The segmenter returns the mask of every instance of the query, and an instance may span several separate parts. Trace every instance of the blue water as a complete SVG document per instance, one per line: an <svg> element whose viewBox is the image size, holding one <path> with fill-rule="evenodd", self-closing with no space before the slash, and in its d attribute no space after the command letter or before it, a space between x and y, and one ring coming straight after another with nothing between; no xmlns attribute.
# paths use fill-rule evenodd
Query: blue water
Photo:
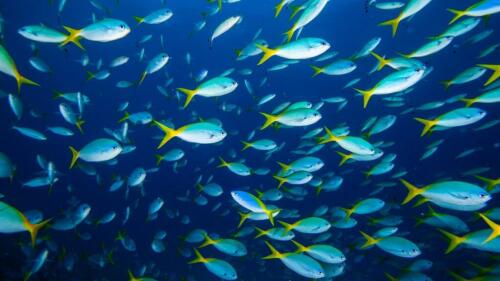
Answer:
<svg viewBox="0 0 500 281"><path fill-rule="evenodd" d="M41 87L23 86L19 96L24 105L24 116L19 122L12 113L5 97L0 102L0 151L8 155L16 167L15 180L0 179L0 192L5 196L2 200L23 211L37 209L47 218L60 216L74 200L91 205L90 223L113 209L118 215L111 223L99 226L83 223L74 230L61 232L45 229L38 236L44 240L33 250L29 250L29 234L0 235L0 280L19 280L42 248L50 248L49 259L44 266L31 280L126 280L128 269L137 270L147 264L146 275L162 280L218 280L200 264L186 265L193 258L180 256L179 249L194 247L178 239L197 227L227 238L235 233L239 218L229 191L247 187L251 190L274 188L277 183L270 175L243 177L237 176L209 161L220 156L233 160L244 159L251 168L268 167L272 173L279 171L276 161L288 163L301 156L292 154L306 132L321 126L334 127L344 122L356 136L368 117L395 114L399 118L394 126L369 140L396 143L386 151L397 154L395 170L387 175L375 176L368 185L360 185L366 179L361 172L369 169L375 162L361 162L338 167L339 155L329 145L313 155L325 161L325 165L315 176L333 172L345 179L339 191L316 195L309 186L309 194L299 201L284 198L275 204L284 209L297 209L302 217L310 216L319 205L348 207L369 194L379 182L396 181L389 176L400 170L407 170L406 179L422 186L446 178L478 183L473 177L460 174L476 167L490 167L484 176L496 178L499 172L498 127L476 132L472 129L500 117L497 104L477 104L489 114L478 124L436 132L429 137L419 138L422 127L413 117L433 117L461 106L455 103L433 110L400 115L403 109L465 93L475 97L490 74L490 70L479 80L444 91L441 82L478 63L499 63L498 51L483 59L477 60L479 52L498 42L499 16L494 15L438 53L421 59L435 70L405 97L405 105L399 108L388 108L379 96L371 99L367 109L362 109L362 99L351 89L342 89L347 82L358 77L362 79L357 88L368 89L389 73L387 69L368 76L376 60L370 57L360 59L354 72L344 76L319 75L312 79L309 59L280 71L266 72L267 68L280 63L284 59L272 58L262 66L257 66L257 56L236 62L233 50L245 47L261 27L261 37L273 47L282 43L282 33L290 28L289 9L285 8L279 18L274 18L274 0L243 0L238 3L224 4L221 12L209 17L205 28L190 37L194 23L213 5L200 0L176 1L100 1L111 11L108 15L85 1L68 0L61 14L57 13L57 3L51 5L45 1L0 1L0 12L4 19L3 45L8 50L22 74L39 83ZM129 102L128 112L147 110L157 119L170 120L177 126L208 118L218 118L229 135L221 144L196 146L175 138L160 151L178 147L186 152L187 165L174 173L170 164L163 162L158 172L147 174L143 197L136 189L125 198L125 187L114 193L107 192L114 176L126 177L135 167L154 168L160 131L153 126L131 125L129 135L137 150L120 157L117 165L94 164L102 183L75 168L68 170L71 156L68 146L80 148L94 139L107 136L103 128L119 128L118 120L124 115L116 109L124 100ZM445 8L466 8L477 1L435 0L409 21L402 22L395 38L391 37L390 28L377 26L379 22L394 18L398 12L367 8L365 0L331 0L319 16L304 28L301 36L325 38L342 59L351 56L373 37L383 38L376 52L393 58L399 52L408 53L427 42L426 38L443 32L452 16ZM84 52L71 44L59 49L55 44L36 43L38 54L53 70L50 74L39 72L30 66L28 58L33 55L32 42L20 36L16 31L23 26L40 23L62 31L62 25L81 28L91 23L93 14L97 19L112 17L127 22L133 31L124 38L106 43L82 40L91 63L84 68L78 61ZM434 266L426 273L434 280L451 280L445 270L465 270L475 274L467 260L486 266L493 261L494 255L476 250L461 248L448 255L443 255L448 243L433 227L423 225L415 228L415 217L427 210L425 206L417 208L406 205L390 212L405 218L398 231L419 245L423 253L420 257L434 261ZM286 142L285 148L265 161L263 152L250 149L240 153L242 139L265 122L258 111L269 112L280 103L306 100L315 104L332 95L348 99L347 107L337 113L337 104L325 104L320 110L323 117L317 124L305 128L269 129L257 133L258 138L271 138L279 144ZM360 237L359 229L372 234L379 228L369 224L366 216L358 216L358 226L349 230L331 229L334 237L329 242L344 252L347 258L345 272L337 280L385 280L384 271L396 276L412 261L394 257L377 249L362 251L353 248ZM202 250L204 256L221 258L231 263L238 272L238 280L306 280L284 267L278 260L261 261L268 251L261 239L254 239L252 235L239 240L247 246L249 254L242 258L231 258L210 247ZM195 88L196 84L189 74L206 68L212 78L230 68L254 70L250 77L235 73L229 75L240 83L235 92L218 99L198 97L184 111L175 96L175 87ZM61 101L51 98L54 90L66 92L80 91L92 99L83 116L85 121L83 136L61 118L58 107ZM176 200L190 190L190 198L196 197L195 182L198 175L211 176L224 188L223 196L209 199L207 206ZM37 176L36 154L53 162L60 173L59 180L49 193L47 188L33 189L22 187L22 183ZM141 86L122 89L114 87L119 80L136 81L145 69L147 61L159 52L165 52L172 58L164 69L147 77ZM120 54L131 58L127 64L111 70L111 76L104 81L86 80L86 71L95 72L97 60L103 59L103 67ZM158 25L136 24L132 16L143 15L162 7L168 7L175 13L169 21ZM214 41L213 48L209 48L208 39L217 25L231 15L243 15L242 22ZM375 196L389 203L400 204L407 190L398 183ZM43 131L48 136L48 141L35 141L11 129L13 124ZM145 223L149 202L160 196L165 202L157 220ZM159 229L167 232L165 252L158 254L151 250L152 237ZM468 222L471 230L486 229L485 223L473 219L473 213L438 210L458 216ZM138 244L135 252L126 251L114 237L122 229ZM114 252L114 263L100 267L88 260L91 255L103 255L103 249ZM439 139L446 140L430 159L419 161L427 145ZM0 89L8 93L17 93L14 78L1 74ZM55 125L71 128L76 134L71 137L61 137L44 130ZM477 44L465 43L471 36L487 29L494 29L494 34ZM64 267L63 248L77 256L74 268L68 272ZM274 100L257 109L255 100L269 93L278 94ZM475 146L483 149L467 157L455 160L456 155ZM165 84L169 77L175 80L167 89L169 97L161 95L156 86ZM221 103L237 105L242 114L221 111ZM123 211L128 205L132 208L130 220L122 227ZM294 249L290 243L272 242L284 251ZM245 90L244 78L254 87L254 97ZM77 233L90 233L93 237L86 242L78 237ZM136 54L145 47L146 59L140 63ZM499 200L494 196L485 210L498 206ZM148 33L154 37L144 44L137 43ZM299 241L308 242L312 236L298 234ZM176 218L167 218L166 210L179 214ZM269 222L256 222L256 226L267 229ZM185 62L186 52L192 56L191 66ZM215 212L209 211L218 202L223 206ZM190 218L189 224L180 223L182 215ZM265 76L269 81L262 87L257 86ZM237 159L230 159L230 150L236 150ZM32 117L30 110L39 113L40 117ZM164 49L160 43L160 34L164 39Z"/></svg>

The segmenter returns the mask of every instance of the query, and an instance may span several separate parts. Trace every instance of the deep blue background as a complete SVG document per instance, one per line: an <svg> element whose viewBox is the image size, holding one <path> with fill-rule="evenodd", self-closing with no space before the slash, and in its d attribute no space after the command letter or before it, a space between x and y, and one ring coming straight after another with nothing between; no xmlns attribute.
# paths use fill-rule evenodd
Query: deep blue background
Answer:
<svg viewBox="0 0 500 281"><path fill-rule="evenodd" d="M78 231L93 233L92 241L80 241L73 232L42 231L60 246L79 254L79 260L73 273L64 272L56 253L51 253L50 261L34 280L117 280L126 278L126 269L154 262L161 272L178 280L178 276L195 275L197 280L217 280L200 265L188 267L185 259L176 253L181 245L176 237L200 227L227 237L234 233L238 217L230 202L229 190L246 186L270 188L276 184L270 176L239 177L206 162L219 155L228 158L229 149L241 150L241 143L250 131L262 124L263 119L255 110L254 100L245 89L243 79L252 82L257 97L276 92L277 97L261 109L269 113L280 102L307 100L315 103L328 96L343 96L350 102L342 112L336 112L336 105L326 104L321 110L323 118L316 126L334 126L346 122L354 135L358 134L363 121L374 115L398 114L407 108L465 93L475 97L490 72L477 81L445 91L439 81L450 79L463 70L478 63L498 63L498 51L483 60L476 60L478 53L498 41L499 16L493 15L486 24L482 23L472 32L455 40L448 48L423 60L435 68L431 75L417 85L402 108L385 107L380 97L373 97L367 109L363 111L361 99L350 89L341 89L351 78L362 77L359 88L368 89L387 74L388 70L367 76L375 61L371 56L358 61L358 70L349 75L337 77L321 75L311 79L310 61L292 65L285 70L267 73L266 69L283 60L275 57L262 66L256 66L257 57L236 63L233 50L245 47L259 28L263 29L261 36L273 47L282 41L281 34L292 25L287 19L290 12L285 8L278 19L273 18L275 1L247 0L234 4L225 4L221 13L208 18L206 28L189 39L193 25L210 6L203 1L166 1L174 16L168 22L158 25L136 24L131 16L144 15L162 6L160 1L102 1L111 11L110 17L124 20L132 27L132 33L120 40L103 44L82 40L92 63L84 69L77 61L83 52L71 44L62 50L51 44L37 44L42 58L54 71L50 75L38 72L29 65L28 59L32 54L29 41L17 34L17 29L25 25L41 23L62 30L61 25L80 28L90 23L93 12L99 19L107 16L87 2L69 0L62 14L58 15L56 5L48 5L46 1L1 1L0 12L5 19L4 45L9 51L23 74L43 86L39 87L23 86L20 96L26 108L22 121L16 121L6 99L0 100L0 150L8 155L18 168L14 183L2 180L0 185L6 201L22 210L39 209L48 217L56 216L68 207L67 201L72 197L92 206L91 218L96 219L112 209L119 214L113 223L101 226L80 225ZM129 200L124 200L123 191L109 194L106 190L115 174L126 176L136 167L153 168L159 130L148 126L131 126L130 136L137 148L134 153L121 156L117 166L95 165L104 182L103 187L77 169L67 170L70 159L69 145L79 148L95 138L106 136L102 128L117 128L122 114L116 111L122 101L130 101L129 112L145 110L145 103L152 102L151 113L158 119L170 119L177 127L192 122L195 111L201 118L219 118L230 134L221 145L196 146L174 139L164 150L177 147L185 150L189 165L176 174L164 163L158 173L147 175L145 199L134 192ZM395 170L407 169L407 180L423 185L444 177L473 182L472 177L462 177L460 173L476 167L491 167L488 177L498 176L498 150L493 147L499 136L498 127L475 133L471 127L434 133L430 138L419 138L421 127L412 117L432 117L460 106L454 103L435 110L398 116L397 124L388 131L373 137L373 141L393 141L397 144L386 151L398 154ZM397 16L395 11L366 10L364 0L332 0L319 17L304 29L302 35L324 38L332 44L330 51L339 51L339 59L355 54L368 40L378 36L383 38L376 52L392 57L398 52L408 53L425 43L427 37L439 34L446 29L452 16L445 8L465 8L476 1L436 0L410 20L401 23L397 36L392 39L389 27L377 27L378 23ZM334 150L327 148L316 154L327 163L318 175L331 171L341 174L351 167L356 170L346 175L341 191L308 196L301 202L286 200L277 204L281 207L299 209L303 216L310 215L318 205L349 206L361 198L366 198L376 182L392 180L387 176L376 177L371 185L361 186L365 178L359 171L368 170L371 163L359 163L338 169L338 157ZM465 267L465 260L483 261L487 255L474 250L459 250L448 256L442 254L447 243L430 227L414 228L414 217L426 209L406 206L394 213L406 217L400 229L423 248L423 256L437 263L429 275L435 280L444 280L443 270ZM231 75L241 84L235 92L218 100L195 97L187 110L181 110L175 98L168 99L158 93L156 86L166 83L166 74L175 81L167 90L172 97L175 87L195 88L195 84L189 74L205 67L213 77L232 67L253 69L253 76ZM341 280L365 280L364 276L384 281L383 271L396 275L409 261L393 258L397 265L378 265L387 255L376 249L363 252L348 249L358 237L358 229L371 233L377 229L367 224L366 218L359 218L358 228L348 230L330 230L342 234L333 244L345 252L348 259L346 274ZM52 100L52 90L70 92L81 91L92 99L85 111L85 134L66 138L47 133L48 141L40 142L29 139L10 129L13 124L43 130L47 126L66 125L58 112L59 100ZM243 259L231 259L210 248L203 251L204 255L226 259L233 264L242 280L301 280L296 274L283 277L284 270L278 261L261 262L259 257L268 254L261 240L243 240L251 253ZM261 152L250 150L238 154L251 168L268 167L277 170L276 161L289 162L299 156L288 153L298 145L299 137L314 127L259 131L258 136L286 142L286 148L265 163ZM214 180L224 187L225 193L204 207L178 201L174 198L192 190L198 174L215 176ZM34 190L22 188L21 184L39 172L35 154L40 154L54 162L63 175L49 196L46 189ZM146 48L147 60L163 50L172 58L164 70L149 76L139 88L119 89L114 86L118 80L138 80L147 62L138 62L136 54L142 47ZM23 256L16 243L20 238L26 243L28 235L1 235L2 271L10 275L28 264L32 258ZM149 203L158 195L165 200L165 209L176 210L192 219L189 225L182 225L179 219L167 219L163 210L158 221L144 223ZM111 70L111 76L105 81L86 81L86 70L95 71L95 63L102 57L105 66L118 55L130 56L129 64ZM134 204L139 199L139 207L133 211L125 230L137 243L137 253L126 252L115 240L125 206ZM101 243L108 249L116 248L116 265L101 269L88 264L86 256L101 252ZM243 22L216 40L211 51L207 40L216 26L226 18L236 14L243 15ZM150 248L152 237L160 228L167 231L167 252L156 255ZM377 195L389 202L400 202L407 192L399 184ZM418 160L429 143L442 138L446 140L433 157L422 162ZM470 36L488 28L496 29L493 35L478 44L462 44ZM223 112L218 108L221 101L236 104L243 109L241 115ZM0 74L1 90L16 92L15 80ZM480 105L489 114L480 124L498 118L498 105ZM453 160L459 153L472 147L483 147L481 151L461 160ZM222 210L230 208L230 214L224 217L208 211L218 202L223 202ZM154 38L141 46L136 42L149 33ZM270 80L262 89L257 86L265 75ZM42 118L32 118L29 109L43 114ZM187 51L192 55L192 65L188 66L185 60ZM161 50L159 35L164 35L166 48ZM472 230L482 229L486 225L470 223ZM458 213L464 219L472 218L471 214ZM67 185L73 185L73 194L67 193ZM365 259L356 261L361 254Z"/></svg>

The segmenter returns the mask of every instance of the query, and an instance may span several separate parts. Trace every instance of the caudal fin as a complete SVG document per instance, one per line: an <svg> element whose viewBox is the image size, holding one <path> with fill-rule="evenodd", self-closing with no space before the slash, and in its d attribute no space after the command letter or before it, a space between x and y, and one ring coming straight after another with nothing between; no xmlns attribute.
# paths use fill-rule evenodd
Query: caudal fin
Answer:
<svg viewBox="0 0 500 281"><path fill-rule="evenodd" d="M318 75L323 72L323 70L324 68L317 67L313 65L311 65L311 67L314 71L313 75L311 76L314 77Z"/></svg>
<svg viewBox="0 0 500 281"><path fill-rule="evenodd" d="M36 242L37 235L40 229L42 228L49 223L52 219L48 219L36 224L31 224L28 222L29 227L28 230L30 232L31 240L32 247L34 247Z"/></svg>
<svg viewBox="0 0 500 281"><path fill-rule="evenodd" d="M491 229L491 233L487 239L482 242L482 244L485 244L495 239L500 236L500 225L497 224L491 220L485 215L481 213L479 213L479 215L483 220Z"/></svg>
<svg viewBox="0 0 500 281"><path fill-rule="evenodd" d="M156 159L156 164L158 167L163 160L163 155L157 154L154 155Z"/></svg>
<svg viewBox="0 0 500 281"><path fill-rule="evenodd" d="M238 212L238 213L240 216L240 220L237 228L239 229L248 218L250 215L250 213L246 213Z"/></svg>
<svg viewBox="0 0 500 281"><path fill-rule="evenodd" d="M279 189L283 184L287 182L287 179L285 178L274 175L273 178L277 180L278 180L279 183L277 188Z"/></svg>
<svg viewBox="0 0 500 281"><path fill-rule="evenodd" d="M420 136L422 137L423 136L427 133L437 124L437 120L428 120L420 118L413 118L417 121L425 125Z"/></svg>
<svg viewBox="0 0 500 281"><path fill-rule="evenodd" d="M400 182L408 189L408 193L406 197L402 203L402 205L406 204L412 200L412 199L421 194L425 191L424 190L419 188L403 179L400 179Z"/></svg>
<svg viewBox="0 0 500 281"><path fill-rule="evenodd" d="M243 151L251 147L252 147L252 143L247 142L243 141L240 141L243 143L244 147L242 148L242 152Z"/></svg>
<svg viewBox="0 0 500 281"><path fill-rule="evenodd" d="M69 167L70 169L74 167L73 166L76 164L78 157L79 159L79 153L76 149L71 146L69 146L69 148L72 154L72 157L71 162Z"/></svg>
<svg viewBox="0 0 500 281"><path fill-rule="evenodd" d="M279 117L274 115L268 114L261 112L259 113L264 116L266 119L265 123L263 125L260 129L260 130L264 130L265 129L278 120Z"/></svg>
<svg viewBox="0 0 500 281"><path fill-rule="evenodd" d="M465 15L466 11L459 10L453 9L446 9L450 12L454 14L454 18L452 18L452 20L448 23L451 24L453 23Z"/></svg>
<svg viewBox="0 0 500 281"><path fill-rule="evenodd" d="M286 0L281 0L280 3L278 3L275 7L275 18L278 17L283 8L285 3L286 3Z"/></svg>
<svg viewBox="0 0 500 281"><path fill-rule="evenodd" d="M465 242L466 240L466 238L464 237L460 237L453 234L442 229L438 229L439 233L440 232L446 237L450 240L449 245L446 251L445 250L445 254L449 254L461 244Z"/></svg>
<svg viewBox="0 0 500 281"><path fill-rule="evenodd" d="M40 86L38 83L31 80L23 76L19 73L17 73L15 77L16 79L18 91L18 93L20 93L21 87L23 84L35 86Z"/></svg>
<svg viewBox="0 0 500 281"><path fill-rule="evenodd" d="M340 161L338 166L342 166L345 162L352 158L353 154L346 154L341 152L337 152L337 154L338 154L342 157L341 161Z"/></svg>
<svg viewBox="0 0 500 281"><path fill-rule="evenodd" d="M265 243L268 247L271 252L271 254L267 256L266 256L262 258L266 260L271 259L281 259L283 256L283 254L282 254L278 251L267 241L265 241Z"/></svg>
<svg viewBox="0 0 500 281"><path fill-rule="evenodd" d="M136 19L137 24L142 24L140 23L144 22L144 18L143 17L135 16L134 16L135 21Z"/></svg>
<svg viewBox="0 0 500 281"><path fill-rule="evenodd" d="M258 61L258 65L260 65L262 64L277 53L277 50L269 48L263 45L258 44L254 44L263 52L263 55L259 62Z"/></svg>
<svg viewBox="0 0 500 281"><path fill-rule="evenodd" d="M460 98L461 101L464 102L466 107L469 107L475 103L477 99L475 98L468 99L466 98Z"/></svg>
<svg viewBox="0 0 500 281"><path fill-rule="evenodd" d="M401 20L401 16L398 16L397 18L380 23L379 26L391 26L392 28L392 35L394 38L397 32L398 27Z"/></svg>
<svg viewBox="0 0 500 281"><path fill-rule="evenodd" d="M190 103L194 96L195 96L197 92L196 88L195 90L192 90L184 88L178 88L176 89L186 95L186 99L183 108L186 108Z"/></svg>
<svg viewBox="0 0 500 281"><path fill-rule="evenodd" d="M284 33L284 36L285 34L287 38L287 42L290 42L292 38L294 33L297 29L296 25L294 24L289 30Z"/></svg>
<svg viewBox="0 0 500 281"><path fill-rule="evenodd" d="M369 247L377 244L380 240L381 239L376 239L372 237L366 233L362 231L360 231L361 235L365 238L366 241L365 242L361 247L361 249L365 249Z"/></svg>
<svg viewBox="0 0 500 281"><path fill-rule="evenodd" d="M81 45L80 41L80 36L81 30L74 29L70 27L66 26L63 26L64 29L69 32L69 36L68 34L66 38L59 46L61 47L64 46L69 43L73 43L81 49L84 50L86 49Z"/></svg>
<svg viewBox="0 0 500 281"><path fill-rule="evenodd" d="M170 128L159 122L155 120L153 120L153 123L161 129L165 134L164 138L162 140L158 146L157 149L158 149L164 146L170 140L178 135L178 132L174 129Z"/></svg>
<svg viewBox="0 0 500 281"><path fill-rule="evenodd" d="M388 60L383 57L379 55L374 52L370 52L370 53L373 57L377 59L378 63L376 70L379 71L385 67L389 62L389 60Z"/></svg>
<svg viewBox="0 0 500 281"><path fill-rule="evenodd" d="M370 99L374 92L374 90L362 90L354 88L354 90L355 90L363 96L363 108L366 108Z"/></svg>
<svg viewBox="0 0 500 281"><path fill-rule="evenodd" d="M123 117L120 119L119 119L118 123L121 123L129 119L130 115L127 111L125 111Z"/></svg>
<svg viewBox="0 0 500 281"><path fill-rule="evenodd" d="M207 259L203 257L199 251L197 249L193 248L194 253L195 251L196 258L188 262L188 264L205 263L207 262Z"/></svg>

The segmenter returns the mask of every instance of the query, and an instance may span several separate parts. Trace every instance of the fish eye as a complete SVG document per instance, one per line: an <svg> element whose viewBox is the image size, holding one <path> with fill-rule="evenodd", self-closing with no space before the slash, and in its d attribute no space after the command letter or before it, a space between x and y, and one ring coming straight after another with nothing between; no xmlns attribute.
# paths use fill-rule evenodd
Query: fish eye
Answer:
<svg viewBox="0 0 500 281"><path fill-rule="evenodd" d="M120 26L121 29L125 29L125 27L122 23Z"/></svg>

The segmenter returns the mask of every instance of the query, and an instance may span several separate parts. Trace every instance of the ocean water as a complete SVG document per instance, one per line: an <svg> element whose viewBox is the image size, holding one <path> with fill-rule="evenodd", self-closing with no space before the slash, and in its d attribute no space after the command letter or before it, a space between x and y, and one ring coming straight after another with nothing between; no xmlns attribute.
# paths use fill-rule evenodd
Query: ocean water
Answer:
<svg viewBox="0 0 500 281"><path fill-rule="evenodd" d="M9 52L21 74L41 86L22 85L18 94L15 78L0 74L0 152L7 155L15 169L12 179L0 178L1 200L22 212L37 210L53 220L39 232L36 247L32 248L28 232L8 233L9 223L0 210L0 280L21 280L40 259L38 255L47 249L48 257L29 280L128 280L127 271L159 280L221 280L200 264L188 264L194 257L193 249L202 244L185 242L186 235L196 229L204 229L212 237L231 238L238 230L239 212L249 212L233 199L231 191L242 190L257 195L257 191L276 189L278 183L272 176L280 172L279 162L289 163L306 155L300 154L317 145L315 137L303 148L305 134L316 128L348 126L350 136L362 137L361 127L369 117L397 116L393 127L365 139L383 150L384 156L395 153L394 169L382 175L363 175L383 159L339 165L338 151L349 152L330 142L312 155L322 160L325 166L313 173L313 181L298 185L285 184L279 191L284 195L279 201L263 201L283 210L275 219L292 223L312 216L319 206L328 206L328 213L319 215L331 223L339 222L331 213L337 207L347 208L366 198L378 198L385 202L384 208L369 214L352 214L358 224L350 229L330 228L331 237L320 243L335 246L346 256L346 262L335 265L344 268L336 280L387 280L385 272L405 280L454 280L447 271L454 271L469 280L500 280L499 245L487 251L460 246L450 254L444 254L449 242L433 225L416 225L416 219L426 213L430 204L438 212L455 216L467 223L470 232L489 229L488 225L476 216L500 206L495 187L490 191L491 199L478 211L454 211L429 202L417 207L412 203L400 205L408 192L398 179L403 178L419 187L446 180L461 181L485 187L474 175L495 179L499 172L499 125L482 130L477 128L500 118L498 103L477 103L472 105L486 112L486 116L474 124L436 131L420 138L423 126L413 118L432 119L464 105L462 101L448 102L435 109L403 112L430 102L442 102L461 93L473 98L484 92L484 84L493 73L490 69L477 79L445 90L441 83L478 64L499 64L498 48L483 58L477 58L481 52L498 42L499 16L484 17L474 29L453 39L450 45L438 52L417 59L430 74L411 87L411 91L382 96L374 95L364 110L362 99L352 87L343 88L350 80L361 78L356 88L369 89L395 70L387 66L381 71L369 73L377 62L371 54L354 60L357 69L345 75L332 76L323 74L313 77L310 65L324 66L339 59L349 59L374 37L382 39L374 51L389 58L410 53L444 31L453 17L448 8L463 10L479 1L434 0L413 16L401 22L395 37L391 37L391 28L378 23L397 17L402 9L382 10L364 0L330 0L317 16L303 28L298 38L314 37L326 40L331 46L327 52L339 52L335 57L321 62L314 61L320 56L302 59L282 70L268 71L288 59L276 56L257 66L261 54L237 61L235 51L251 44L256 34L273 48L285 43L283 35L304 12L289 20L294 5L306 7L309 2L297 0L285 6L278 18L274 17L275 0L224 1L219 12L215 3L199 0L178 1L70 0L59 10L60 1L0 1L1 45ZM115 139L103 129L121 130L123 113L118 106L128 101L128 112L148 111L157 121L177 127L206 120L220 124L228 136L215 144L198 144L175 138L158 150L163 131L152 124L128 124L128 141L117 140L121 146L134 145L136 150L104 162L88 162L81 160L70 170L71 155L69 145L79 149L97 138ZM255 239L254 234L235 238L245 245L248 253L242 257L233 257L210 246L199 250L204 256L229 262L237 273L237 280L307 280L275 259L263 260L270 252L263 241L268 241L281 252L294 252L294 244L263 237ZM122 38L108 42L80 39L85 51L72 44L42 43L24 38L17 31L27 25L43 25L67 34L62 26L80 29L105 18L117 19L126 23L132 31ZM372 234L385 226L370 223L370 218L382 218L391 215L401 216L402 220L395 235L415 243L422 252L417 258L401 258L376 248L358 249L363 240L360 231ZM258 112L271 113L280 103L308 101L323 117L312 125L292 127L281 125L259 130L266 119ZM235 70L227 76L239 83L235 91L217 98L196 96L187 108L183 108L185 96L175 90L180 87L194 89L200 84L193 77L202 70L208 70L207 80L220 75L229 69ZM92 209L82 223L67 231L58 231L51 227L83 203ZM38 165L37 156L55 165L57 182L40 187L26 187L26 182L36 177L47 178L47 171ZM117 191L109 192L110 185L119 177L127 180L135 168L143 168L149 172L139 187L127 187L127 182ZM256 133L252 140L272 139L282 149L265 152L250 148L240 151L251 132ZM163 8L171 9L173 16L161 24L138 23L133 19ZM84 121L83 134L62 118L59 107L66 102ZM218 168L220 156L228 162L243 162L254 171L249 176L239 176L224 168ZM150 60L163 51L170 58L167 64L138 83ZM432 260L432 267L422 272L426 277L404 277L406 268L418 259ZM91 99L79 115L77 104L53 96L55 92L71 93L79 92ZM224 192L215 197L196 191L198 177L220 184ZM313 183L334 176L342 176L343 182L337 190L317 193ZM236 14L243 19L209 45L209 38L220 23ZM155 155L173 149L183 149L184 157L174 162L163 161L157 168ZM42 141L20 134L13 126L26 127L42 132L48 139ZM295 240L305 245L317 244L318 234L306 234L295 231ZM7 94L17 97L24 106L19 120L12 111ZM164 202L155 219L148 220L148 207L156 197ZM151 245L158 231L165 231L164 251L155 252ZM50 68L48 74L37 70L28 62L32 56L42 59ZM122 231L136 243L135 251L127 250L116 237ZM72 130L74 134L68 137L53 134L46 129L51 126L61 126ZM97 72L110 70L110 76L103 80L87 79L87 71ZM434 156L421 160L427 146L442 139ZM272 228L270 221L247 221L243 227ZM109 63L118 56L129 56L127 64L109 69ZM343 97L347 104L341 109L338 103L321 102L329 97ZM96 224L105 214L115 211L116 217L107 224ZM268 94L276 94L275 98L259 107L258 101ZM472 42L476 35L489 30L493 33L482 40ZM446 192L462 198L471 194L455 194L455 185L450 185ZM207 25L199 31L193 31L195 23L204 20ZM116 88L117 81L131 81L129 88ZM260 168L269 168L269 173L262 175L253 173ZM373 195L379 185L386 183L392 185ZM456 157L468 149L476 150L465 157ZM130 218L123 224L126 207L130 209ZM88 55L89 63L83 67L81 58ZM477 270L470 262L491 270ZM147 35L153 36L147 42L139 43ZM398 105L386 99L398 97ZM244 83L249 83L254 91L249 92ZM142 49L145 54L141 62L138 56ZM252 70L248 76L241 70ZM498 1L489 1L498 8ZM500 243L498 238L489 243Z"/></svg>

